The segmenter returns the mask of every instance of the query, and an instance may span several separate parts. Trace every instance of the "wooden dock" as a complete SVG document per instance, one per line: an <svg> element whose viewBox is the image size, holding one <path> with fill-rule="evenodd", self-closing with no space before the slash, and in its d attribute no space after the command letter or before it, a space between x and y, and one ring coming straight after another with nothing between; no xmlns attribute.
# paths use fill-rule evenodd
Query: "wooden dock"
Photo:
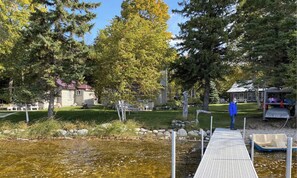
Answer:
<svg viewBox="0 0 297 178"><path fill-rule="evenodd" d="M213 134L201 161L195 174L194 178L247 178L256 178L258 177L244 142L240 131L220 128L217 128Z"/></svg>

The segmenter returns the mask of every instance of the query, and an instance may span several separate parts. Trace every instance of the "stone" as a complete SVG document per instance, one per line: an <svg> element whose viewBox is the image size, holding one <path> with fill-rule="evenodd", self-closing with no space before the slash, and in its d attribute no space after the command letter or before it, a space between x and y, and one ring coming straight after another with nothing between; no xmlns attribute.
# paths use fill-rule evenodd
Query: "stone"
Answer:
<svg viewBox="0 0 297 178"><path fill-rule="evenodd" d="M140 131L143 132L147 132L147 129L141 128Z"/></svg>
<svg viewBox="0 0 297 178"><path fill-rule="evenodd" d="M188 134L190 136L195 136L195 137L200 135L196 132L194 131L189 131Z"/></svg>
<svg viewBox="0 0 297 178"><path fill-rule="evenodd" d="M199 134L205 136L203 137L207 136L207 134L203 129L202 134L200 131Z"/></svg>
<svg viewBox="0 0 297 178"><path fill-rule="evenodd" d="M171 135L172 134L168 131L165 131L164 133L165 137L170 137Z"/></svg>
<svg viewBox="0 0 297 178"><path fill-rule="evenodd" d="M158 130L153 130L152 132L155 134L159 133L158 132Z"/></svg>
<svg viewBox="0 0 297 178"><path fill-rule="evenodd" d="M188 135L186 130L184 129L179 129L177 133L178 136L181 137L186 137Z"/></svg>
<svg viewBox="0 0 297 178"><path fill-rule="evenodd" d="M80 135L87 135L88 134L88 130L86 129L80 129L82 130L77 130L77 134Z"/></svg>
<svg viewBox="0 0 297 178"><path fill-rule="evenodd" d="M138 132L142 129L139 128L135 128L135 131Z"/></svg>
<svg viewBox="0 0 297 178"><path fill-rule="evenodd" d="M165 132L167 130L163 129L159 129L158 132Z"/></svg>
<svg viewBox="0 0 297 178"><path fill-rule="evenodd" d="M158 131L157 136L164 136L164 133L163 132L159 132Z"/></svg>
<svg viewBox="0 0 297 178"><path fill-rule="evenodd" d="M9 130L5 130L4 129L3 134L10 134L12 132Z"/></svg>
<svg viewBox="0 0 297 178"><path fill-rule="evenodd" d="M105 124L101 124L101 127L106 128L108 128L113 124L109 123L103 123Z"/></svg>
<svg viewBox="0 0 297 178"><path fill-rule="evenodd" d="M178 137L178 140L186 140L186 137Z"/></svg>
<svg viewBox="0 0 297 178"><path fill-rule="evenodd" d="M62 129L58 129L57 132L58 134L62 136L66 136L67 135L67 131Z"/></svg>

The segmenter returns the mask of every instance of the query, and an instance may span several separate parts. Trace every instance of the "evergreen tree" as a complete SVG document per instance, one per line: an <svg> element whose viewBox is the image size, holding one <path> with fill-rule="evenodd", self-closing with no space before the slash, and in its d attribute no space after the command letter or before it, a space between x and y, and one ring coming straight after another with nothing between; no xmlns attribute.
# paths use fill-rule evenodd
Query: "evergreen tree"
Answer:
<svg viewBox="0 0 297 178"><path fill-rule="evenodd" d="M216 87L216 83L212 81L210 83L210 103L217 104L218 104L220 100L218 91Z"/></svg>
<svg viewBox="0 0 297 178"><path fill-rule="evenodd" d="M290 66L294 56L296 56L296 21L297 20L296 11L297 3L293 0L276 0L274 1L270 0L266 1L262 0L255 0L247 1L243 0L238 9L240 15L239 24L242 31L242 35L240 39L239 48L244 56L245 61L249 63L252 68L249 70L259 71L263 73L262 77L258 79L265 83L267 87L272 86L282 87L286 86L287 80L289 79L296 81L296 74L292 73L285 77L288 65ZM295 53L295 55L289 55L290 51Z"/></svg>
<svg viewBox="0 0 297 178"><path fill-rule="evenodd" d="M90 31L93 25L89 22L96 17L90 10L97 7L100 4L94 3L87 3L74 0L71 1L67 0L35 0L32 2L39 2L46 10L35 8L35 12L31 14L30 21L30 25L24 31L24 43L27 47L28 55L29 56L22 61L22 66L27 68L23 72L23 77L30 81L30 86L37 89L42 92L44 99L49 100L48 115L49 119L53 116L54 106L54 98L59 92L57 81L59 79L67 83L74 81L79 81L83 80L84 66L84 61L88 54L88 48L84 43L84 34Z"/></svg>
<svg viewBox="0 0 297 178"><path fill-rule="evenodd" d="M203 109L208 110L210 86L212 81L221 78L228 70L228 62L227 52L229 36L232 28L232 20L235 8L235 0L196 1L190 0L179 3L184 8L181 10L175 10L174 12L181 14L188 20L180 25L181 30L178 38L182 41L179 45L181 53L186 54L186 56L177 61L173 66L175 73L175 77L182 79L185 88L189 88L199 81L203 86L204 90Z"/></svg>

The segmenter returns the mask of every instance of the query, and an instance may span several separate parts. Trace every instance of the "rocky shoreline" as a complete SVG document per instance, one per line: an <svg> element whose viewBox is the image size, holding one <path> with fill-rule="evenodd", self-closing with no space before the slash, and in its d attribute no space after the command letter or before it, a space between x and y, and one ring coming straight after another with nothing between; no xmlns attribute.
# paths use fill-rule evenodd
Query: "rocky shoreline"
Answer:
<svg viewBox="0 0 297 178"><path fill-rule="evenodd" d="M171 126L171 127L175 129L154 129L152 130L144 128L134 128L134 133L130 136L124 136L124 138L130 139L130 137L136 139L149 138L147 137L165 140L171 139L172 131L176 131L178 140L200 140L202 133L205 140L210 140L210 130L203 131L201 132L197 130L193 129L186 129L188 125L192 125L196 123L188 121L173 120ZM247 122L246 129L245 138L245 143L249 143L250 135L255 134L272 134L283 133L287 135L288 137L292 137L295 142L297 141L297 132L296 125L292 119L284 125L285 120L276 120L264 121L258 118L250 118ZM97 137L93 133L94 129L91 128L87 129L69 129L71 130L58 129L54 135L54 138L69 138L84 137L93 136ZM20 136L27 131L23 129L15 129L11 130L4 130L0 132L0 136L13 138L20 139L19 136ZM121 137L121 134L117 135L108 135L102 137ZM102 125L102 127L107 127L110 125L107 123ZM243 132L242 128L238 130L240 130L243 135ZM122 130L126 130L123 127Z"/></svg>

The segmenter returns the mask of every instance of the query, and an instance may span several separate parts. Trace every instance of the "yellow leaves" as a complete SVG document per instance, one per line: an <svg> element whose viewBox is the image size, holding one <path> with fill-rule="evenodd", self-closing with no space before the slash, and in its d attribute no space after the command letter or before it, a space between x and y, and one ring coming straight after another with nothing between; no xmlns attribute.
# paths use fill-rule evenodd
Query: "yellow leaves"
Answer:
<svg viewBox="0 0 297 178"><path fill-rule="evenodd" d="M32 1L30 0L20 0L24 3L23 4L29 5Z"/></svg>
<svg viewBox="0 0 297 178"><path fill-rule="evenodd" d="M32 0L18 0L14 1L4 0L0 0L0 15L1 27L0 32L1 34L0 39L1 43L0 44L0 54L4 54L9 53L12 47L19 37L19 31L28 23L29 19L29 15L31 11L30 7L31 5ZM1 35L4 34L6 35Z"/></svg>
<svg viewBox="0 0 297 178"><path fill-rule="evenodd" d="M157 23L166 23L167 21L170 17L168 13L168 8L167 4L165 4L163 0L127 0L123 2L124 6L122 6L123 8L122 13L124 16L125 19L128 16L137 14L141 16L141 17L151 21L153 21Z"/></svg>
<svg viewBox="0 0 297 178"><path fill-rule="evenodd" d="M2 9L5 5L2 0L0 0L0 8Z"/></svg>

